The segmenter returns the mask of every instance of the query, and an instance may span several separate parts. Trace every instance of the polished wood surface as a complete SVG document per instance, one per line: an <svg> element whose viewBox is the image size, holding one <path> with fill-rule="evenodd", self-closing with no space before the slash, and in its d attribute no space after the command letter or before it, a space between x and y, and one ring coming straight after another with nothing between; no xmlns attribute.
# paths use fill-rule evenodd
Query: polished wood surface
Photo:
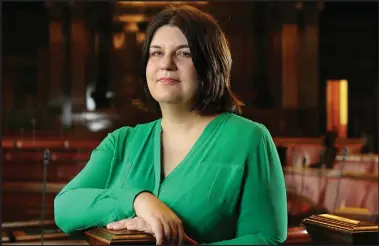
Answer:
<svg viewBox="0 0 379 246"><path fill-rule="evenodd" d="M313 241L317 243L338 244L361 245L377 245L378 241L378 225L374 223L363 221L354 220L330 214L321 214L319 215L313 215L303 220L303 224L305 225L306 229Z"/></svg>
<svg viewBox="0 0 379 246"><path fill-rule="evenodd" d="M85 232L88 239L89 245L138 245L155 244L155 237L150 234L136 231L124 230L117 231L109 230L100 227L98 228L92 229Z"/></svg>

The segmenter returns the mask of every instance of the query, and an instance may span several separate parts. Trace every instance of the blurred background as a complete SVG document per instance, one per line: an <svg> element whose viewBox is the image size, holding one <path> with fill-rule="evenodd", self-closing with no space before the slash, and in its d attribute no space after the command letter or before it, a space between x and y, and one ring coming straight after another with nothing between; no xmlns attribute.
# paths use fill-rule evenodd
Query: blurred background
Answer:
<svg viewBox="0 0 379 246"><path fill-rule="evenodd" d="M358 214L375 215L378 211L377 171L378 165L378 2L334 2L317 0L276 2L240 1L221 2L211 1L191 1L190 4L214 15L225 32L229 40L233 61L231 80L233 90L246 105L242 116L266 125L273 136L284 168L289 197L295 197L289 204L289 215L300 215L314 207L333 213L342 207L360 208ZM46 219L53 219L52 201L57 192L84 167L90 152L106 134L123 125L132 126L157 119L160 115L143 111L133 106L133 100L141 96L141 54L145 30L152 17L170 3L178 5L189 2L103 1L72 1L3 2L2 73L3 198L2 202L3 218L8 222L39 218L41 211L41 192L43 188L43 150L49 148L53 154L47 175L46 202ZM338 172L338 178L327 172L319 172L323 168ZM355 177L343 176L347 171L354 172ZM327 155L329 149L335 150L335 154ZM307 206L294 206L305 202Z"/></svg>
<svg viewBox="0 0 379 246"><path fill-rule="evenodd" d="M371 2L289 2L284 3L266 2L204 2L192 3L215 16L228 36L233 58L232 89L246 103L245 116L267 125L274 136L316 137L322 135L328 128L340 128L341 123L346 129L345 137L360 138L363 131L376 136L377 126L378 38L377 3ZM166 6L168 2L149 2L137 1L121 2L43 1L37 2L4 2L3 7L3 135L29 135L34 128L37 135L44 135L48 132L68 135L87 132L107 132L122 125L133 125L154 119L158 116L132 110L131 100L140 96L140 71L141 49L147 24L153 15ZM348 90L340 95L346 99L340 106L334 101L340 101L338 90L327 97L328 82L346 80ZM328 126L328 109L332 115L341 109L347 118L343 122L333 121L332 117Z"/></svg>

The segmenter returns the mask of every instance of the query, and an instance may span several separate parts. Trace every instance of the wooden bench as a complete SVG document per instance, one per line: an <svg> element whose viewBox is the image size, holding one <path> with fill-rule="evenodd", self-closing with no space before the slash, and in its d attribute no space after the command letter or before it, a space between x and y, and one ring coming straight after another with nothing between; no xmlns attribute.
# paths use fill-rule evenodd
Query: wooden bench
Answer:
<svg viewBox="0 0 379 246"><path fill-rule="evenodd" d="M2 228L3 232L8 236L7 242L13 243L16 242L24 242L25 244L36 241L40 242L42 233L42 224L40 220L31 220L29 221L20 221L6 222L2 223ZM44 220L43 228L44 234L44 239L49 240L49 239L58 240L66 240L70 238L58 228L53 220Z"/></svg>
<svg viewBox="0 0 379 246"><path fill-rule="evenodd" d="M51 158L47 168L46 203L45 215L46 219L53 219L53 202L55 197L62 188L66 184L82 170L87 162L93 149L100 143L96 141L77 141L73 142L67 141L49 140L33 141L3 140L3 158L2 197L2 207L3 221L33 220L40 218L41 213L44 167L44 149L49 148L51 154Z"/></svg>

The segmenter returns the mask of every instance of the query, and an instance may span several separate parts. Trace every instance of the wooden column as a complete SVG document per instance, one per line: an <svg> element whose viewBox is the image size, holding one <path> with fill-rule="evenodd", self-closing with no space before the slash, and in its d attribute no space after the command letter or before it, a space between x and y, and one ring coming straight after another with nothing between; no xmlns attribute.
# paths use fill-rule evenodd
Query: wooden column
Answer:
<svg viewBox="0 0 379 246"><path fill-rule="evenodd" d="M278 52L280 49L281 64L280 68L281 76L281 108L286 109L297 109L298 105L298 70L299 38L299 29L297 25L298 10L297 6L294 2L275 3L275 9L279 16L281 24L280 38L276 36L276 40L280 40L280 47L275 48Z"/></svg>
<svg viewBox="0 0 379 246"><path fill-rule="evenodd" d="M64 8L63 4L54 2L48 2L47 6L49 9L50 18L49 29L49 58L48 56L49 64L49 101L64 95L64 85L66 73L65 69L66 67L66 56L65 33L63 21L63 14Z"/></svg>
<svg viewBox="0 0 379 246"><path fill-rule="evenodd" d="M123 28L114 34L113 32L113 45L111 57L110 80L109 89L115 93L113 101L114 106L121 108L126 108L131 106L133 97L137 96L136 85L138 82L139 76L140 62L138 58L141 53L138 53L139 49L136 38L137 31L124 31ZM129 23L124 26L130 25Z"/></svg>
<svg viewBox="0 0 379 246"><path fill-rule="evenodd" d="M87 68L86 64L89 44L89 33L88 28L86 25L85 11L85 7L86 3L76 2L71 7L72 12L71 29L70 41L71 77L71 92L73 111L84 111L86 108L86 97L86 72Z"/></svg>
<svg viewBox="0 0 379 246"><path fill-rule="evenodd" d="M303 16L301 25L302 27L299 34L300 43L299 50L299 95L299 107L302 108L314 109L318 106L319 86L319 68L318 64L319 44L318 10L316 4L317 3L305 3L301 14Z"/></svg>
<svg viewBox="0 0 379 246"><path fill-rule="evenodd" d="M92 95L93 99L95 100L97 109L110 107L110 100L106 97L106 93L109 89L110 71L110 62L112 47L112 32L113 34L112 25L112 10L113 4L108 2L99 2L97 6L100 7L101 11L97 11L97 17L98 24L96 25L97 37L98 37L96 46L97 58L97 68L98 68L96 80L96 88Z"/></svg>
<svg viewBox="0 0 379 246"><path fill-rule="evenodd" d="M284 24L282 31L282 107L286 109L297 109L299 104L298 91L298 65L299 43L299 35L298 28L296 24Z"/></svg>
<svg viewBox="0 0 379 246"><path fill-rule="evenodd" d="M273 100L275 100L271 94L273 85L271 83L268 79L268 72L272 69L269 65L271 57L268 55L270 47L269 48L270 43L269 38L270 35L268 26L269 26L268 22L270 18L269 13L269 3L263 2L254 2L253 7L253 26L252 31L253 37L252 58L252 74L253 86L252 90L256 93L253 103L253 107L264 108L271 108L272 106Z"/></svg>
<svg viewBox="0 0 379 246"><path fill-rule="evenodd" d="M282 38L282 34L281 11L276 3L269 3L269 11L266 18L267 24L267 32L268 36L267 45L268 45L267 50L268 61L267 68L267 81L269 85L273 103L272 104L273 108L281 109L282 101Z"/></svg>
<svg viewBox="0 0 379 246"><path fill-rule="evenodd" d="M49 63L47 50L43 49L40 48L37 52L37 57L36 61L37 69L37 97L38 109L41 110L45 107L48 100L47 95L48 95L48 91L47 91L49 83L48 71L46 68L48 67Z"/></svg>

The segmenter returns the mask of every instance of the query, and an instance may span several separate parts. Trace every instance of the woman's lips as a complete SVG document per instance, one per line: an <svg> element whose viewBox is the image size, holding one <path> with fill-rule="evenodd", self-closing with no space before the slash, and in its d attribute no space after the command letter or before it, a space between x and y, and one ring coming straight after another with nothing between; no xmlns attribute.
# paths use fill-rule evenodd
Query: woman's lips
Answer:
<svg viewBox="0 0 379 246"><path fill-rule="evenodd" d="M169 85L178 83L181 81L171 78L161 78L157 81L163 84L165 84Z"/></svg>

